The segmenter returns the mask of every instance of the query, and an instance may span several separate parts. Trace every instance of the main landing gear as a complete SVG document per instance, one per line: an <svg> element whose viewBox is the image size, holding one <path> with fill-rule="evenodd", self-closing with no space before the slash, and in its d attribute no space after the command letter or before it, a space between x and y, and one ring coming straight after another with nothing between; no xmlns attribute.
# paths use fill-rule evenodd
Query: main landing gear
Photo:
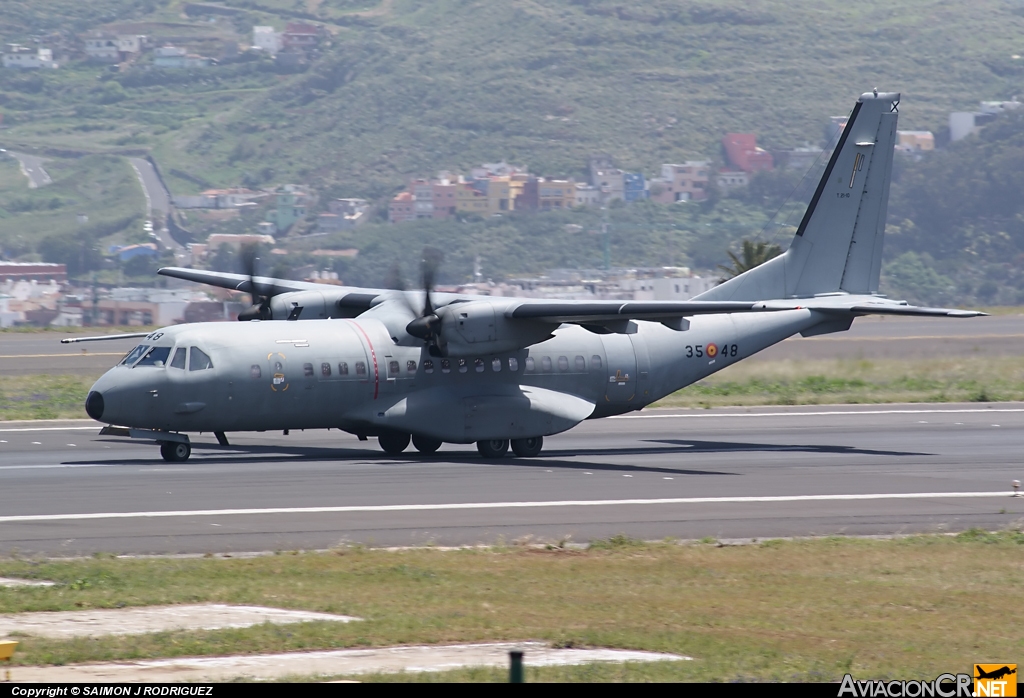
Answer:
<svg viewBox="0 0 1024 698"><path fill-rule="evenodd" d="M507 454L510 448L517 457L534 457L540 454L543 447L543 436L518 439L500 439L484 440L477 442L477 449L481 456L491 459L502 458ZM425 455L434 454L440 447L443 442L422 436L405 433L392 432L380 435L378 441L383 451L391 455L398 455L405 451L411 442L418 452Z"/></svg>
<svg viewBox="0 0 1024 698"><path fill-rule="evenodd" d="M191 447L189 443L181 442L169 442L165 441L160 443L160 453L164 460L170 462L182 462L187 460L191 454Z"/></svg>

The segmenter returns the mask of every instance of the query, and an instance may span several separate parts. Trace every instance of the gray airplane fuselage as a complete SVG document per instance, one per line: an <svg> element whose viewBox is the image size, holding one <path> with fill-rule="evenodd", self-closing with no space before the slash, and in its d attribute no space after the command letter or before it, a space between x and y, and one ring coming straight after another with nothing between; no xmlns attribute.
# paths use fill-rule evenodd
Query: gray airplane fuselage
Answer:
<svg viewBox="0 0 1024 698"><path fill-rule="evenodd" d="M540 436L561 432L586 419L634 411L824 320L816 311L797 309L763 314L696 316L685 330L672 329L656 322L638 321L633 334L597 334L575 325L561 325L547 340L516 351L446 359L429 355L426 347L397 345L384 323L374 318L193 324L168 327L150 334L141 345L168 348L163 361L113 367L91 389L103 397L100 408L94 402L89 413L100 421L120 426L186 432L211 432L336 428L366 436L401 431L453 443ZM189 356L174 360L177 350L194 348L209 357L210 366Z"/></svg>

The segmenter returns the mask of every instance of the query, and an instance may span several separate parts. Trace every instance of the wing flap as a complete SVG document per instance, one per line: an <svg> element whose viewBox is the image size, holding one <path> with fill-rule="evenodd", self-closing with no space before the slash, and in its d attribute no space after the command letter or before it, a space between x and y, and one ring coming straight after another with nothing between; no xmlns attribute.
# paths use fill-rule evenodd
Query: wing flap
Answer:
<svg viewBox="0 0 1024 698"><path fill-rule="evenodd" d="M770 308L751 302L705 301L676 302L668 301L634 302L610 301L580 302L554 301L529 301L506 311L506 317L517 319L529 319L553 323L568 323L597 324L630 320L643 320L662 321L680 317L707 314L775 311L774 307Z"/></svg>

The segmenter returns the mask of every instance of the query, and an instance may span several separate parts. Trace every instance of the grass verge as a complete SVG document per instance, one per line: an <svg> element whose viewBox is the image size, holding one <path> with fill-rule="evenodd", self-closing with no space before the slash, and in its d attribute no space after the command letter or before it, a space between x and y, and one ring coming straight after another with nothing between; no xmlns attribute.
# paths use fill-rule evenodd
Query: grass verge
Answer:
<svg viewBox="0 0 1024 698"><path fill-rule="evenodd" d="M427 643L541 640L564 646L602 646L679 653L698 658L695 662L543 670L535 678L587 680L833 680L848 671L871 677L931 678L943 671L966 671L974 660L1011 661L1024 651L1024 639L1017 630L1024 621L1024 607L1013 602L1024 583L1024 534L971 531L955 536L920 536L890 540L836 538L781 541L734 547L709 544L644 543L617 536L586 549L507 547L445 551L429 549L383 550L345 547L329 553L284 554L244 559L123 559L104 557L69 561L8 559L0 562L0 575L52 579L56 587L0 588L0 612L15 612L202 602L259 604L357 615L367 620L350 624L318 623L63 641L24 637L15 659L20 664L59 664L88 661ZM504 673L468 670L439 675L458 680L504 679Z"/></svg>
<svg viewBox="0 0 1024 698"><path fill-rule="evenodd" d="M100 375L96 374L55 374L53 375L32 375L6 376L0 383L0 420L71 419L88 419L84 409L84 401L90 387Z"/></svg>
<svg viewBox="0 0 1024 698"><path fill-rule="evenodd" d="M749 360L729 367L656 403L660 407L702 407L774 405L914 402L984 402L1024 400L1024 357L957 357L948 359L863 360Z"/></svg>

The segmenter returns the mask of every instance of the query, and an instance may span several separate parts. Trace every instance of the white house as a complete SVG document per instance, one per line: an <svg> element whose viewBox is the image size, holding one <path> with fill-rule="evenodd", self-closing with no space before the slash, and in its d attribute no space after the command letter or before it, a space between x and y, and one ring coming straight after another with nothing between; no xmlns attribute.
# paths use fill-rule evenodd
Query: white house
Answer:
<svg viewBox="0 0 1024 698"><path fill-rule="evenodd" d="M56 68L59 66L53 61L52 49L40 48L34 53L30 48L17 44L8 44L2 58L4 68L25 69Z"/></svg>
<svg viewBox="0 0 1024 698"><path fill-rule="evenodd" d="M281 35L275 31L273 27L267 26L254 26L253 31L253 46L272 55L276 55L281 49Z"/></svg>

